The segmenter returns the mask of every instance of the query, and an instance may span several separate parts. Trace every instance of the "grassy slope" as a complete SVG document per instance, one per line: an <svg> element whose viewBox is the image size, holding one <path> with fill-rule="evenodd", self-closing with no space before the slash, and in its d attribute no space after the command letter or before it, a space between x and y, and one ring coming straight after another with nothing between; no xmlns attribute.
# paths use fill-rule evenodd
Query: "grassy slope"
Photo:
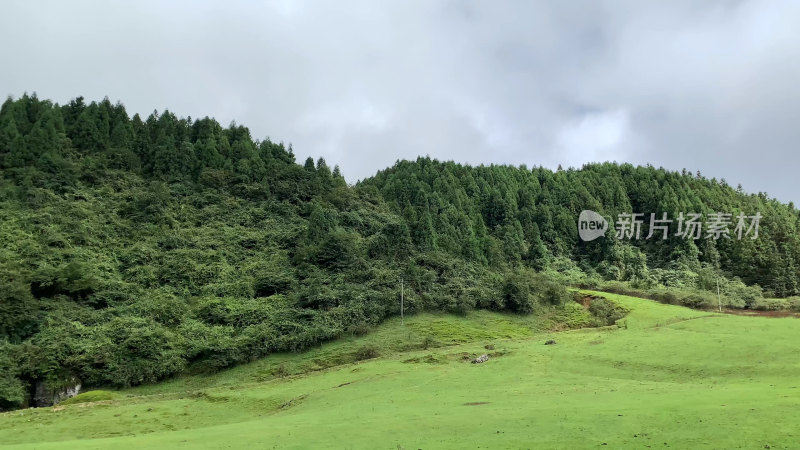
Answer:
<svg viewBox="0 0 800 450"><path fill-rule="evenodd" d="M800 398L800 361L794 347L800 336L797 320L719 315L603 293L633 309L623 327L550 333L551 318L523 318L476 311L465 318L442 315L422 315L407 319L405 328L394 320L367 336L333 343L300 355L279 355L209 377L187 377L167 383L119 392L120 399L104 403L20 411L0 415L0 443L40 448L136 448L140 447L219 448L468 448L596 448L606 442L611 448L630 447L786 448L800 442L797 402ZM353 351L366 345L380 348L385 357L278 379L273 375L283 362L282 373L302 372L348 361ZM484 353L504 353L479 366L462 362L462 353ZM450 345L425 350L419 347L427 335L429 343ZM558 345L542 346L547 338L556 338ZM496 350L483 350L486 344L493 344Z"/></svg>

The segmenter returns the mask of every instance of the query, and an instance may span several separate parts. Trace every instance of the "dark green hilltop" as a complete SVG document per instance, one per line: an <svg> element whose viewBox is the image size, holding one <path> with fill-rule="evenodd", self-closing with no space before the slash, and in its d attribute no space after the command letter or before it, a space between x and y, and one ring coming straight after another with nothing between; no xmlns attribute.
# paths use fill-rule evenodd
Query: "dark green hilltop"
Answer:
<svg viewBox="0 0 800 450"><path fill-rule="evenodd" d="M800 241L798 209L762 194L751 194L697 173L611 163L559 170L494 165L474 167L426 158L401 162L351 186L322 159L296 163L291 145L253 138L247 127L234 124L224 127L211 118L180 118L168 111L130 118L123 105L107 100L88 103L79 97L63 106L27 94L4 102L0 111L0 410L32 405L37 389L58 389L79 382L86 387L124 387L154 382L181 374L212 372L278 352L300 351L344 335L360 335L400 311L400 281L403 285L405 315L426 311L465 312L476 308L530 315L540 308L561 308L574 298L568 286L631 293L670 303L709 308L791 309L800 307ZM761 214L758 239L616 239L613 233L587 243L580 240L576 220L583 209L614 217L623 212Z"/></svg>

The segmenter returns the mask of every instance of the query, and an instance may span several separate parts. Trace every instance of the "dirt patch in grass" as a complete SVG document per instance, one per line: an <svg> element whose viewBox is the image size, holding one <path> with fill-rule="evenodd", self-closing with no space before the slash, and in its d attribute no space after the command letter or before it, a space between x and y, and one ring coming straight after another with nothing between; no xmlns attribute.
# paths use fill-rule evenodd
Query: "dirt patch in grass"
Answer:
<svg viewBox="0 0 800 450"><path fill-rule="evenodd" d="M488 404L491 402L468 402L463 404L465 406L475 406Z"/></svg>
<svg viewBox="0 0 800 450"><path fill-rule="evenodd" d="M775 311L758 310L744 309L723 309L723 313L730 314L746 316L771 317L773 318L796 317L796 318L800 317L800 313L789 311L781 311L783 310Z"/></svg>
<svg viewBox="0 0 800 450"><path fill-rule="evenodd" d="M407 359L402 362L407 363L417 363L438 364L442 364L447 362L447 358L442 355L431 354L427 354L429 355L415 357Z"/></svg>
<svg viewBox="0 0 800 450"><path fill-rule="evenodd" d="M307 398L308 394L305 394L300 396L293 398L290 400L279 405L278 408L282 410L285 409L291 408L291 407L295 406L303 401Z"/></svg>
<svg viewBox="0 0 800 450"><path fill-rule="evenodd" d="M587 309L590 307L592 302L597 299L604 298L599 296L593 295L585 295L581 298L580 302L583 307Z"/></svg>

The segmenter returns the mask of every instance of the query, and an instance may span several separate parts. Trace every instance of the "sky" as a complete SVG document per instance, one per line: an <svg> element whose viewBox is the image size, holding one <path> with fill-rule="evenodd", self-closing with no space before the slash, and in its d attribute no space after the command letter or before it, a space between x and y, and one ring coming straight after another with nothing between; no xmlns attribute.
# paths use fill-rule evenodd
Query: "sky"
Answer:
<svg viewBox="0 0 800 450"><path fill-rule="evenodd" d="M367 177L399 160L424 156L472 164L499 164L578 168L588 162L616 161L697 172L741 186L748 192L766 192L782 201L800 203L797 171L800 166L800 2L793 0L548 1L362 0L312 1L61 1L13 0L0 3L0 93L18 97L26 91L62 104L77 96L123 102L130 115L168 109L180 116L214 117L224 125L234 122L250 127L253 137L291 143L300 163L308 156L324 157L330 166L338 164L349 183Z"/></svg>

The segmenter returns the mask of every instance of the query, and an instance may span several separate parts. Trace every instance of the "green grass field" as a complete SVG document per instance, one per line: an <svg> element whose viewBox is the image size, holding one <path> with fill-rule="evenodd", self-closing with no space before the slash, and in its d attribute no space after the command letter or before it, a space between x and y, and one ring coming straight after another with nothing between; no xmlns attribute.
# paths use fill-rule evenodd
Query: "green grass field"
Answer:
<svg viewBox="0 0 800 450"><path fill-rule="evenodd" d="M612 327L557 332L551 331L557 321L582 321L582 309L561 318L546 314L529 318L477 311L465 317L425 314L405 319L405 326L393 319L366 336L344 339L298 355L278 355L211 376L190 376L156 385L109 393L91 393L56 407L0 413L0 444L16 448L408 448L797 448L800 444L800 355L795 348L800 339L800 323L796 319L720 315L611 294L601 294L631 308L631 313ZM494 356L485 364L469 364L464 356L490 353ZM547 339L556 339L557 345L543 345ZM377 358L355 361L378 354Z"/></svg>

